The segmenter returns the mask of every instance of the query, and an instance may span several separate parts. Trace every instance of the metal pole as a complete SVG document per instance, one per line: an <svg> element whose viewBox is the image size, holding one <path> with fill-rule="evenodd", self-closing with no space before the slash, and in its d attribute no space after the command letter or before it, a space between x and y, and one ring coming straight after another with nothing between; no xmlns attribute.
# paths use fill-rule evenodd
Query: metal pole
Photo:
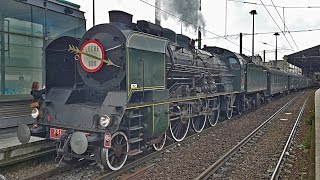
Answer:
<svg viewBox="0 0 320 180"><path fill-rule="evenodd" d="M201 26L199 26L198 31L198 49L201 49L201 37L202 39L201 34ZM199 11L201 11L201 0L200 1Z"/></svg>
<svg viewBox="0 0 320 180"><path fill-rule="evenodd" d="M198 49L201 49L201 37L202 39L201 32L201 27L199 27L198 34Z"/></svg>
<svg viewBox="0 0 320 180"><path fill-rule="evenodd" d="M5 95L5 48L5 43L4 26L4 19L0 13L0 41L1 45L0 52L1 58L0 65L1 77L0 81L1 87L0 85L1 89L0 94Z"/></svg>
<svg viewBox="0 0 320 180"><path fill-rule="evenodd" d="M251 60L253 63L254 59L254 14L253 16L253 20L252 33L252 60Z"/></svg>
<svg viewBox="0 0 320 180"><path fill-rule="evenodd" d="M265 65L266 59L266 54L264 49L263 52L263 61Z"/></svg>
<svg viewBox="0 0 320 180"><path fill-rule="evenodd" d="M240 54L242 54L242 46L243 40L242 42L243 38L242 40L243 36L243 33L240 33Z"/></svg>
<svg viewBox="0 0 320 180"><path fill-rule="evenodd" d="M273 34L276 36L276 43L275 56L275 62L274 65L275 63L275 68L279 68L277 66L277 36L281 35L278 33Z"/></svg>
<svg viewBox="0 0 320 180"><path fill-rule="evenodd" d="M95 26L95 0L93 0L93 26Z"/></svg>
<svg viewBox="0 0 320 180"><path fill-rule="evenodd" d="M275 57L275 65L277 69L277 35L276 38L276 44Z"/></svg>
<svg viewBox="0 0 320 180"><path fill-rule="evenodd" d="M252 55L251 62L255 61L254 60L254 17L257 13L256 10L251 10L250 13L253 17L253 21L252 32Z"/></svg>
<svg viewBox="0 0 320 180"><path fill-rule="evenodd" d="M225 9L225 37L227 34L227 10L228 4L228 0L226 0ZM201 2L201 1L200 0L200 2Z"/></svg>

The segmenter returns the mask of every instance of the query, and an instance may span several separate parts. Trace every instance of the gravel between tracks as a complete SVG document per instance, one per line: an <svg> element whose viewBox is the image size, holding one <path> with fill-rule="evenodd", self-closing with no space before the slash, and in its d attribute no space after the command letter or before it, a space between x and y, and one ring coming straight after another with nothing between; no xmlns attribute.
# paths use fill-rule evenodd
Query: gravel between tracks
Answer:
<svg viewBox="0 0 320 180"><path fill-rule="evenodd" d="M307 92L304 95L297 98L289 108L279 114L265 126L265 132L258 138L256 138L254 142L242 149L240 153L225 165L223 169L218 171L218 176L213 176L220 179L269 179L272 174L280 156L285 145L288 137L299 113L302 106L307 96Z"/></svg>
<svg viewBox="0 0 320 180"><path fill-rule="evenodd" d="M17 165L12 166L2 169L0 169L0 174L4 175L4 178L5 176L7 180L11 180L24 179L34 174L39 174L46 171L47 170L55 167L55 162L51 160L49 161L45 160L45 162L39 162L39 160L35 160L37 161L25 162L21 163Z"/></svg>

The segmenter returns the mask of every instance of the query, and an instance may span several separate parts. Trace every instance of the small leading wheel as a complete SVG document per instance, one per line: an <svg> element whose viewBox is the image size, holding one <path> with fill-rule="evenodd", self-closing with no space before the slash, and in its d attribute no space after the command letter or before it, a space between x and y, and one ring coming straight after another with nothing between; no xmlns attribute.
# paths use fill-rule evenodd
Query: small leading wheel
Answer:
<svg viewBox="0 0 320 180"><path fill-rule="evenodd" d="M206 107L209 111L209 115L207 115L207 119L210 126L215 126L217 123L219 119L220 115L220 102L218 98L213 98L215 99L211 99L207 100Z"/></svg>
<svg viewBox="0 0 320 180"><path fill-rule="evenodd" d="M114 171L121 169L122 167L125 163L127 159L129 150L129 145L127 136L122 132L117 132L113 134L111 138L111 147L109 148L102 148L101 152L102 164L104 166L109 168Z"/></svg>
<svg viewBox="0 0 320 180"><path fill-rule="evenodd" d="M191 112L190 114L194 115L194 114L198 115L194 117L193 116L191 121L193 128L197 133L202 132L202 131L204 128L206 123L207 117L206 115L200 115L200 114L203 110L202 101L196 101L191 107Z"/></svg>
<svg viewBox="0 0 320 180"><path fill-rule="evenodd" d="M159 142L155 144L153 144L153 148L157 151L158 151L162 150L165 144L166 140L166 132L165 132L161 135L161 139L160 142Z"/></svg>
<svg viewBox="0 0 320 180"><path fill-rule="evenodd" d="M233 114L232 100L231 97L227 97L226 114L227 119L231 119Z"/></svg>
<svg viewBox="0 0 320 180"><path fill-rule="evenodd" d="M173 109L172 115L170 118L170 127L169 127L172 137L175 141L179 142L183 140L187 134L190 124L190 116L189 118L187 114L188 112L188 105L183 105L182 107L178 106L174 106Z"/></svg>

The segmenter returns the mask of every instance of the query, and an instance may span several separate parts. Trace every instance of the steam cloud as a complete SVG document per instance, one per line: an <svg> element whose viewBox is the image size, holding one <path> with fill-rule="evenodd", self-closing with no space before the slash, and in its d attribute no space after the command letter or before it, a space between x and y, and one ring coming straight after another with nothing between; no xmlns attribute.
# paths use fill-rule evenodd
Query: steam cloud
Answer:
<svg viewBox="0 0 320 180"><path fill-rule="evenodd" d="M200 4L200 0L161 0L161 8L166 11L178 16L179 17L186 21L181 21L186 28L191 27L195 30L197 30L197 27L202 26L200 27L205 28L206 23L204 18L200 11L199 12ZM168 19L170 15L169 15L164 12L160 12L162 17L166 20Z"/></svg>

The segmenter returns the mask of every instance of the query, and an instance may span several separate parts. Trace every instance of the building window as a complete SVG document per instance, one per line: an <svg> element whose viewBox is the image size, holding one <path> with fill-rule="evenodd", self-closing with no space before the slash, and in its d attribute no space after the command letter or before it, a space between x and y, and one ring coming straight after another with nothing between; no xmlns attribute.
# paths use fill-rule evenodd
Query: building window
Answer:
<svg viewBox="0 0 320 180"><path fill-rule="evenodd" d="M44 68L45 56L44 51L47 45L53 40L61 36L65 36L82 37L85 31L85 20L80 18L75 17L56 12L13 0L8 0L6 1L0 1L0 99L6 98L29 97L31 86L33 81L37 81L41 84L45 84L45 66Z"/></svg>

